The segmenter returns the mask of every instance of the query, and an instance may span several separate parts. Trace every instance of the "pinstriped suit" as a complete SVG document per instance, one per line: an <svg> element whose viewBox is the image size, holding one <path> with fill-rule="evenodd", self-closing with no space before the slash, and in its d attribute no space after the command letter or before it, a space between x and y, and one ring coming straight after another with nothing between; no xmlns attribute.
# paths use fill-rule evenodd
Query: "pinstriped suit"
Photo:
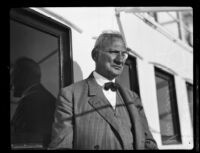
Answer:
<svg viewBox="0 0 200 153"><path fill-rule="evenodd" d="M52 138L49 148L52 149L62 149L66 148L71 149L100 149L105 148L106 143L104 139L102 139L106 137L104 135L105 127L111 127L118 137L119 141L123 141L124 137L120 132L121 128L119 127L118 123L114 117L111 108L106 101L105 97L100 86L96 82L92 74L87 79L74 84L62 89L58 98L55 115L55 120L53 125ZM157 147L156 143L153 138L148 128L146 117L145 117L141 103L138 97L134 93L127 89L120 87L119 91L126 105L129 114L133 129L134 143L134 149L156 149ZM123 143L121 144L123 149L125 147Z"/></svg>

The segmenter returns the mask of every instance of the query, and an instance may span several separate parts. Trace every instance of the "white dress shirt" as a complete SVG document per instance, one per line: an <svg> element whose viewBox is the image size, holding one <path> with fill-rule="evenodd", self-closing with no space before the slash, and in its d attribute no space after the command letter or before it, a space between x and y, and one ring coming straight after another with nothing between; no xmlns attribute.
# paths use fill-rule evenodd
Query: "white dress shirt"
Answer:
<svg viewBox="0 0 200 153"><path fill-rule="evenodd" d="M102 90L105 96L108 100L113 108L114 109L115 109L116 103L116 92L111 90L112 89L106 90L104 88L104 84L108 82L115 82L115 79L111 80L111 81L101 75L94 71L93 74L94 77L96 81L102 88Z"/></svg>

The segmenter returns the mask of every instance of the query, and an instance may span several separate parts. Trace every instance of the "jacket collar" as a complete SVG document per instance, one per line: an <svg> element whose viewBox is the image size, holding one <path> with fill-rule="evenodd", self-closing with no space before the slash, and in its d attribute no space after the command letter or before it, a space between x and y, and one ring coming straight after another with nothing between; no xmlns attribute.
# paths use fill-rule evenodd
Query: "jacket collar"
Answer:
<svg viewBox="0 0 200 153"><path fill-rule="evenodd" d="M89 96L93 96L97 95L97 94L101 89L102 87L99 85L98 84L95 79L92 72L91 74L90 74L90 75L86 80L88 84L88 94Z"/></svg>

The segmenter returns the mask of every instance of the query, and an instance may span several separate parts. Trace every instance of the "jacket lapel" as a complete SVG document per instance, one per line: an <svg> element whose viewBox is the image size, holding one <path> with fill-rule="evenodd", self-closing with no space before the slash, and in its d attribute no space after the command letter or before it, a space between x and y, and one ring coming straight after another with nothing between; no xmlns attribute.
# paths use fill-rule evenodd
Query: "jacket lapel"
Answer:
<svg viewBox="0 0 200 153"><path fill-rule="evenodd" d="M120 141L123 147L124 147L123 140L122 142L123 137L120 133L121 128L120 128L117 120L114 115L114 113L111 106L108 101L104 95L102 90L100 86L98 85L93 77L93 76L89 75L91 76L87 79L89 90L89 98L91 95L91 97L88 102L100 115L104 120L112 126L115 131L119 136L120 137Z"/></svg>
<svg viewBox="0 0 200 153"><path fill-rule="evenodd" d="M104 102L106 101L101 99L97 96L92 97L89 101L90 105L101 115L104 119L105 120L117 131L119 131L119 126L118 126L116 118L114 116L114 112L113 114L112 109L110 105L106 102Z"/></svg>
<svg viewBox="0 0 200 153"><path fill-rule="evenodd" d="M135 149L138 150L144 149L144 133L143 128L141 123L140 118L138 111L138 110L134 104L134 99L127 93L123 87L119 86L119 91L123 99L129 113L130 117L133 127L135 142Z"/></svg>

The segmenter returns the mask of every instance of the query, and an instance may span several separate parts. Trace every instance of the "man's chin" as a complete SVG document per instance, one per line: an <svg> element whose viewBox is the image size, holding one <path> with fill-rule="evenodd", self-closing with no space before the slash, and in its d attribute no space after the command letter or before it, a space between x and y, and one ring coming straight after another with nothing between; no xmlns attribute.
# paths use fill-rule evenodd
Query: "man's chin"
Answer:
<svg viewBox="0 0 200 153"><path fill-rule="evenodd" d="M120 68L118 69L114 69L113 72L114 73L117 75L120 75L122 73L123 69L124 68Z"/></svg>
<svg viewBox="0 0 200 153"><path fill-rule="evenodd" d="M116 70L112 72L112 74L114 77L115 78L119 76L122 72L122 70Z"/></svg>

